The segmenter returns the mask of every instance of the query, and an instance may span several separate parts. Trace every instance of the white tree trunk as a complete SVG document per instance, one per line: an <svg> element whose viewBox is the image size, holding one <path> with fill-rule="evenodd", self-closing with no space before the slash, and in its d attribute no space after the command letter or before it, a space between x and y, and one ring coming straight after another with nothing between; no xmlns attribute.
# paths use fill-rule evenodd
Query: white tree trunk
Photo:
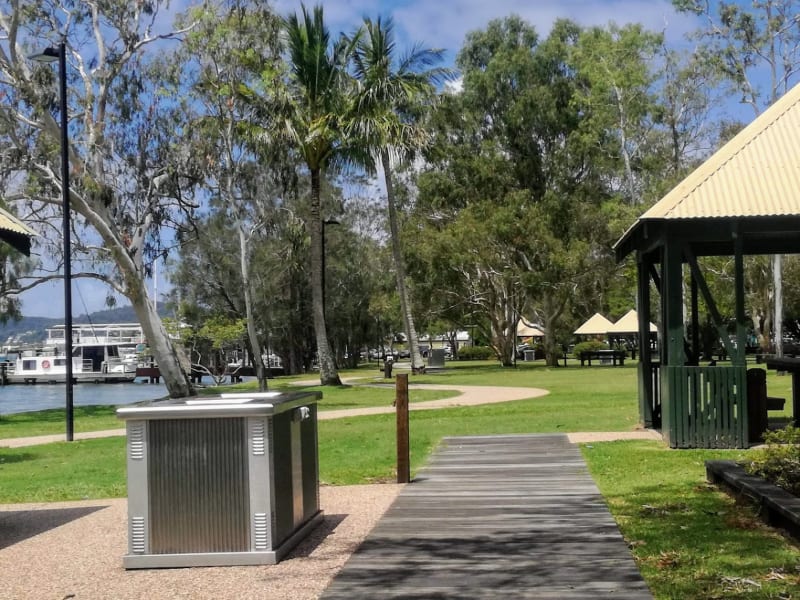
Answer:
<svg viewBox="0 0 800 600"><path fill-rule="evenodd" d="M400 304L408 341L412 365L412 373L417 373L422 371L424 364L419 348L418 335L415 327L409 292L406 283L406 275L399 233L399 226L393 186L391 178L391 166L388 152L384 149L381 153L381 159L387 193L387 203L392 251L395 268L396 279Z"/></svg>

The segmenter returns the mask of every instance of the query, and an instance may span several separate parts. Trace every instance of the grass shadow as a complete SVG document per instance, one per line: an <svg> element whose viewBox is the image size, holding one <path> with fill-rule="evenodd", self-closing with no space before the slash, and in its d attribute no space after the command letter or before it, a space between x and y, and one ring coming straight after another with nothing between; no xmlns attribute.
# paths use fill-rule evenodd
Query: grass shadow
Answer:
<svg viewBox="0 0 800 600"><path fill-rule="evenodd" d="M0 465L25 462L37 458L33 453L22 451L15 451L8 449L0 448Z"/></svg>

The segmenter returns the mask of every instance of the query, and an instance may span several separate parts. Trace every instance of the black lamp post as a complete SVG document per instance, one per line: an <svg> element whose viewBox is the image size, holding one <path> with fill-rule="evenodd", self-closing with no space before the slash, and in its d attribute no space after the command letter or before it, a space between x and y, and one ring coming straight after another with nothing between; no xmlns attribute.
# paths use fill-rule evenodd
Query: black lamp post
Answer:
<svg viewBox="0 0 800 600"><path fill-rule="evenodd" d="M30 56L31 60L44 63L51 63L57 60L59 64L60 109L61 117L61 162L63 227L63 258L65 330L66 382L66 441L73 441L73 376L72 353L72 310L71 287L71 264L69 176L67 95L66 64L66 44L62 41L57 48L49 47L38 54Z"/></svg>

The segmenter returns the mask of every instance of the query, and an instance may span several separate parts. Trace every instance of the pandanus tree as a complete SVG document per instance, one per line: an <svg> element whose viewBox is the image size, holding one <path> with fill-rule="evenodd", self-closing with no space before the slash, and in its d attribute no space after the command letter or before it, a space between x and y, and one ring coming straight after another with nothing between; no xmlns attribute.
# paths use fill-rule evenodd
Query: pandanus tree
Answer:
<svg viewBox="0 0 800 600"><path fill-rule="evenodd" d="M337 385L341 383L328 339L325 320L323 282L321 195L322 180L327 169L343 157L346 150L346 125L352 88L352 82L347 72L347 65L355 40L342 37L333 42L324 21L322 6L316 6L311 13L301 4L301 16L292 13L285 21L289 54L290 77L289 90L293 100L292 109L286 120L287 132L308 168L311 183L308 225L310 236L310 273L313 316L321 383L325 385Z"/></svg>
<svg viewBox="0 0 800 600"><path fill-rule="evenodd" d="M369 171L382 170L386 189L386 199L392 254L401 311L410 348L413 372L418 372L423 366L413 314L402 249L397 204L392 175L398 165L413 158L414 154L428 144L430 137L420 122L425 107L432 105L437 96L435 85L450 75L451 70L434 66L441 61L443 51L439 49L427 49L416 43L407 54L400 56L395 41L393 21L390 17L384 21L365 18L363 26L354 37L355 47L353 54L354 75L359 83L351 126L352 138L368 151L362 156L363 166Z"/></svg>

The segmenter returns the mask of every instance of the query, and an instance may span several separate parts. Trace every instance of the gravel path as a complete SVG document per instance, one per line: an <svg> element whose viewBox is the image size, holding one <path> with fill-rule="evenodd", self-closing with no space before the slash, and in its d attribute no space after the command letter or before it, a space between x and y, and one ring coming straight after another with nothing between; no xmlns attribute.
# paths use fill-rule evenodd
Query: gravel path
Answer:
<svg viewBox="0 0 800 600"><path fill-rule="evenodd" d="M6 600L141 600L180 599L205 600L244 599L295 600L316 599L383 514L403 486L392 484L356 486L321 486L320 498L325 520L279 564L267 566L132 570L122 569L122 557L127 551L127 508L125 499L2 506L0 513L0 571L3 581L0 596Z"/></svg>

